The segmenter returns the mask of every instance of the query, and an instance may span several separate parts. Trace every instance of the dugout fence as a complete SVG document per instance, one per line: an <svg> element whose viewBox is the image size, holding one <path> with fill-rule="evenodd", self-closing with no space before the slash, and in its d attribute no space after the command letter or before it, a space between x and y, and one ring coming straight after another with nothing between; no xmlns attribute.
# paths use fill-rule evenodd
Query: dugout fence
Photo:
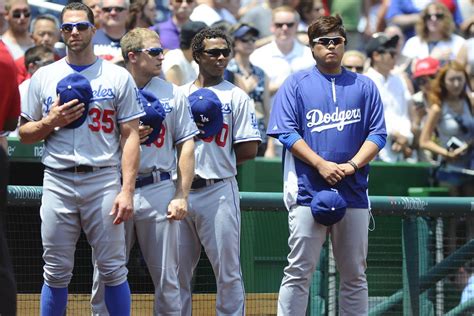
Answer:
<svg viewBox="0 0 474 316"><path fill-rule="evenodd" d="M371 196L370 200L375 221L375 229L369 233L368 275L370 315L470 315L474 306L474 299L460 305L461 291L467 276L468 263L474 258L474 240L465 239L466 222L474 217L474 198ZM287 239L288 235L287 214L284 208L281 193L241 192L242 221L241 260L247 297L246 306L247 315L275 315L277 296L288 252ZM18 315L39 315L39 294L42 284L42 268L39 208L41 196L41 186L10 186L6 218L7 236L18 285ZM308 315L336 315L338 304L338 279L334 261L331 254L331 246L328 241L312 281L308 311ZM82 235L76 249L74 274L69 290L68 315L90 315L89 296L92 280L92 269L89 246ZM152 315L153 287L139 250L136 246L132 251L129 266L129 280L133 295L132 302L133 315ZM215 293L215 283L212 271L204 253L196 272L193 295L193 315L214 315ZM448 234L449 221L457 221L456 234ZM394 225L394 218L398 224Z"/></svg>

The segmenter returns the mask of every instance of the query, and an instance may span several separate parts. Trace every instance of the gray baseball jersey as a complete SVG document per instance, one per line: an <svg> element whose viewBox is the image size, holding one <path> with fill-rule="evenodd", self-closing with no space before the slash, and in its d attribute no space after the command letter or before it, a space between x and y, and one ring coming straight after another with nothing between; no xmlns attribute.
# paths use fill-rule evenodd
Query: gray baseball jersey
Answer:
<svg viewBox="0 0 474 316"><path fill-rule="evenodd" d="M57 169L63 169L77 165L104 166L119 165L121 153L118 124L133 120L145 114L138 100L138 91L132 78L126 70L111 63L99 59L92 65L79 73L89 80L93 91L93 98L89 105L88 116L84 124L75 129L62 128L55 132L51 133L45 141L45 148L42 161L46 166ZM75 71L68 64L64 58L52 64L41 68L33 75L30 83L28 101L22 108L22 116L29 121L37 121L46 116L56 98L56 84L63 78Z"/></svg>
<svg viewBox="0 0 474 316"><path fill-rule="evenodd" d="M178 263L178 233L179 227L177 222L166 218L168 205L175 193L174 183L169 179L137 188L134 197L134 212L133 221L129 221L125 224L127 259L136 238L137 239L155 287L155 296L154 315L179 315L181 309L178 279L177 275ZM173 172L176 168L176 146L198 134L199 132L191 114L187 97L174 85L155 76L143 89L155 93L165 110L166 116L157 139L149 145L141 145L141 155L139 173L139 177L147 174L156 169L160 173ZM104 286L100 279L99 274L95 272L91 303L94 315L108 315L103 298L104 292Z"/></svg>
<svg viewBox="0 0 474 316"><path fill-rule="evenodd" d="M120 180L117 166L121 156L119 123L124 123L144 115L143 108L137 100L137 89L132 78L124 69L99 59L95 63L80 72L84 76L90 81L93 92L93 98L89 106L87 120L79 127L75 129L61 128L51 133L45 140L45 147L43 162L47 167L44 174L42 205L40 212L42 223L41 231L44 251L44 277L46 285L59 288L67 287L72 276L75 246L82 227L97 258L100 273L105 284L112 286L119 285L126 281L127 271L126 266L124 224L114 225L113 218L109 215L116 197L120 190ZM22 116L29 121L38 121L48 114L51 106L56 98L56 84L64 77L75 71L63 59L36 71L31 80L28 101L22 109ZM77 165L86 165L96 167L111 167L89 172L72 172L59 170L72 167Z"/></svg>
<svg viewBox="0 0 474 316"><path fill-rule="evenodd" d="M249 97L244 91L227 81L222 81L220 84L207 88L213 91L219 98L222 104L222 112L224 120L224 125L221 131L217 135L196 142L196 163L195 174L206 179L221 179L235 176L237 173L235 153L233 149L233 145L240 142L257 141L261 141L259 130L254 108ZM198 89L192 82L180 87L187 96Z"/></svg>
<svg viewBox="0 0 474 316"><path fill-rule="evenodd" d="M202 244L215 272L217 286L216 315L243 315L245 311L245 294L240 264L240 204L238 186L235 178L236 172L236 156L232 145L238 143L252 141L260 141L260 135L253 106L248 97L241 89L224 80L219 84L208 88L215 92L222 104L222 111L224 118L224 124L222 129L217 135L204 139L197 140L195 155L196 163L195 170L196 175L205 179L214 179L202 187L191 190L189 198L189 215L180 222L179 250L180 258L179 275L182 309L181 315L191 316L192 291L191 287L193 272L198 263ZM192 84L188 84L180 88L188 95L198 89Z"/></svg>

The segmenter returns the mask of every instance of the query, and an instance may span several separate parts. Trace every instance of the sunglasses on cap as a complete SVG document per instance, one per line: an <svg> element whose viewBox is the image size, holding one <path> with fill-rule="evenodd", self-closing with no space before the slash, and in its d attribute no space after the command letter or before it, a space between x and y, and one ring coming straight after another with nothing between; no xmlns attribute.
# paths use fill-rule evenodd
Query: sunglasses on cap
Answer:
<svg viewBox="0 0 474 316"><path fill-rule="evenodd" d="M104 7L103 6L102 11L106 13L110 13L114 10L116 11L114 12L120 13L127 9L126 8L117 6L112 6L110 7Z"/></svg>
<svg viewBox="0 0 474 316"><path fill-rule="evenodd" d="M75 27L78 31L84 31L94 26L89 22L87 21L81 21L83 22L69 23L63 23L60 28L62 31L67 33L72 32Z"/></svg>
<svg viewBox="0 0 474 316"><path fill-rule="evenodd" d="M254 43L256 42L256 38L254 37L246 37L242 38L238 38L236 39L244 43Z"/></svg>
<svg viewBox="0 0 474 316"><path fill-rule="evenodd" d="M159 47L152 47L150 48L145 48L134 51L134 52L138 53L142 52L146 52L148 54L153 57L159 56L159 55L164 53L164 52L163 48Z"/></svg>
<svg viewBox="0 0 474 316"><path fill-rule="evenodd" d="M291 22L289 23L274 23L275 27L277 28L281 28L286 25L288 29L289 28L292 28L295 24L295 22Z"/></svg>
<svg viewBox="0 0 474 316"><path fill-rule="evenodd" d="M439 20L444 18L444 14L442 13L438 13L434 14L426 14L424 17L425 20Z"/></svg>
<svg viewBox="0 0 474 316"><path fill-rule="evenodd" d="M31 16L31 12L27 10L22 11L18 10L16 10L12 12L12 17L16 19L19 19L23 15L24 18L29 18Z"/></svg>
<svg viewBox="0 0 474 316"><path fill-rule="evenodd" d="M341 44L345 42L345 38L341 36L338 36L334 37L320 37L313 39L313 42L317 44L322 45L327 47L332 44L332 45L336 46Z"/></svg>
<svg viewBox="0 0 474 316"><path fill-rule="evenodd" d="M229 48L224 48L226 49L214 49L204 50L202 51L211 57L218 57L222 55L225 57L227 57L230 55L231 51Z"/></svg>

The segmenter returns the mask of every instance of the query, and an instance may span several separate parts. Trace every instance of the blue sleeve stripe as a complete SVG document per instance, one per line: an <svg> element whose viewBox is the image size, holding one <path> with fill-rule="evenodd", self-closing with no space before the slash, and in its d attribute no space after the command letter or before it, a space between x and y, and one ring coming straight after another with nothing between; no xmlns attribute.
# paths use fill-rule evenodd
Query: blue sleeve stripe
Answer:
<svg viewBox="0 0 474 316"><path fill-rule="evenodd" d="M375 143L378 147L380 149L384 148L386 141L386 135L384 134L371 134L373 135L369 135L366 140Z"/></svg>
<svg viewBox="0 0 474 316"><path fill-rule="evenodd" d="M176 140L175 143L176 145L187 140L192 138L200 133L199 130L196 130L191 133L187 135Z"/></svg>
<svg viewBox="0 0 474 316"><path fill-rule="evenodd" d="M291 149L295 142L296 142L302 138L298 133L294 132L290 133L281 134L278 136L278 140L282 143L287 150L291 150Z"/></svg>
<svg viewBox="0 0 474 316"><path fill-rule="evenodd" d="M261 138L259 137L251 137L247 138L242 138L234 139L233 144L244 142L254 141L258 141L261 142Z"/></svg>
<svg viewBox="0 0 474 316"><path fill-rule="evenodd" d="M135 119L146 115L145 111L141 111L143 112L136 113L127 117L119 118L117 118L117 122L120 123L122 123L130 121Z"/></svg>

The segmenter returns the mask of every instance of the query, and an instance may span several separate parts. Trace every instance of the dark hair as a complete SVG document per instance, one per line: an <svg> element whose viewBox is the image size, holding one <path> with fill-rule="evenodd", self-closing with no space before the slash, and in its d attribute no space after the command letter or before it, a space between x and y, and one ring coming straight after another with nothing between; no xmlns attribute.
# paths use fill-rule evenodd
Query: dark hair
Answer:
<svg viewBox="0 0 474 316"><path fill-rule="evenodd" d="M197 33L194 37L191 44L192 49L193 59L198 63L197 57L204 49L204 40L214 38L221 38L225 40L229 49L233 47L230 39L227 33L222 30L218 28L205 28Z"/></svg>
<svg viewBox="0 0 474 316"><path fill-rule="evenodd" d="M50 14L40 14L31 22L30 27L30 33L33 33L37 22L41 20L47 20L52 22L57 27L55 28L59 28L59 23L58 19L54 16Z"/></svg>
<svg viewBox="0 0 474 316"><path fill-rule="evenodd" d="M142 17L144 16L143 12L148 3L148 0L135 0L134 2L130 4L128 16L126 23L126 28L127 30L131 30L135 28L137 24L139 19L138 15L142 12ZM149 20L151 19L146 18L146 23L150 25L148 26L153 26L153 21Z"/></svg>
<svg viewBox="0 0 474 316"><path fill-rule="evenodd" d="M61 23L63 23L63 18L66 11L85 11L87 14L88 19L91 24L94 25L94 15L91 9L86 5L80 2L71 2L64 7L61 13Z"/></svg>
<svg viewBox="0 0 474 316"><path fill-rule="evenodd" d="M313 43L313 39L326 35L333 32L337 32L340 35L345 38L347 46L346 33L341 16L337 14L336 16L321 16L316 19L308 28L307 32L309 40L310 46L313 47L315 43Z"/></svg>
<svg viewBox="0 0 474 316"><path fill-rule="evenodd" d="M54 54L54 51L50 48L42 45L39 45L31 47L25 51L24 59L24 63L27 70L30 63L34 63L39 61L46 55L50 54Z"/></svg>

